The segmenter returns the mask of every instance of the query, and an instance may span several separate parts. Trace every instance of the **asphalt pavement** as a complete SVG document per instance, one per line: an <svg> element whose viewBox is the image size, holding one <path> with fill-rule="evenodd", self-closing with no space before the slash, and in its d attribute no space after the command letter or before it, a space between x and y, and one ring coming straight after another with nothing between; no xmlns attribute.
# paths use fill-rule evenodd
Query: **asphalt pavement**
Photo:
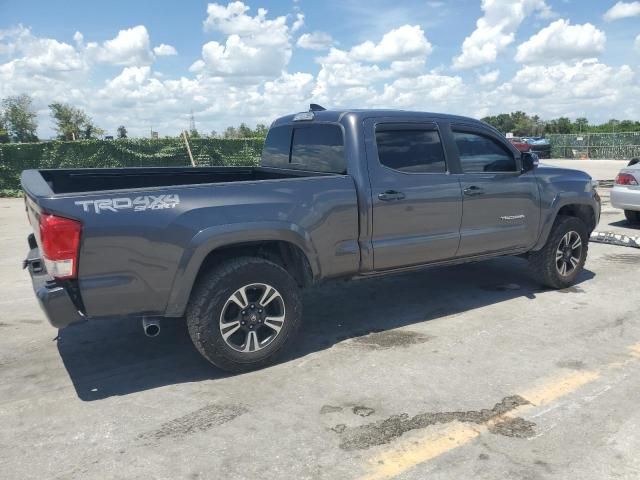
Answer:
<svg viewBox="0 0 640 480"><path fill-rule="evenodd" d="M29 229L21 200L1 199L0 206L0 426L0 476L4 479L289 479L571 479L640 478L640 330L638 310L640 303L640 249L591 243L586 268L576 286L556 292L541 288L531 277L524 259L508 258L377 279L331 283L305 292L303 323L298 342L280 364L249 374L228 375L210 366L195 351L181 322L165 322L160 337L146 338L138 322L117 319L84 323L59 331L49 326L37 305L27 273L21 269ZM640 234L624 221L622 213L605 204L599 230Z"/></svg>

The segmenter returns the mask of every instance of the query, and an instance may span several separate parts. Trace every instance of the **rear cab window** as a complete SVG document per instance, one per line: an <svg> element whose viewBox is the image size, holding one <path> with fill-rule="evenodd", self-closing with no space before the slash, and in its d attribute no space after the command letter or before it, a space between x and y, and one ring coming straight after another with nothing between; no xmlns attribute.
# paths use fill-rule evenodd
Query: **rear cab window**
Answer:
<svg viewBox="0 0 640 480"><path fill-rule="evenodd" d="M319 124L286 125L274 127L269 130L262 153L262 166L295 169L318 172L345 174L347 170L345 156L343 134L340 126L333 124Z"/></svg>
<svg viewBox="0 0 640 480"><path fill-rule="evenodd" d="M386 167L398 171L408 173L446 173L447 169L444 152L440 137L435 125L407 124L381 124L376 126L375 136L379 162Z"/></svg>

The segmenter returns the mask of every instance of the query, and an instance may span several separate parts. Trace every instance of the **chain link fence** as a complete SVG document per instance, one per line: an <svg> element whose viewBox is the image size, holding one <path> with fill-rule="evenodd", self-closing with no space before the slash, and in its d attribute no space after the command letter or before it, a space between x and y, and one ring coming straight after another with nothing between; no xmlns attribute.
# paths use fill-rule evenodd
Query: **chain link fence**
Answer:
<svg viewBox="0 0 640 480"><path fill-rule="evenodd" d="M578 134L549 134L547 137L551 145L551 158L586 159L617 159L626 160L640 156L640 132L622 132L620 133L600 133Z"/></svg>
<svg viewBox="0 0 640 480"><path fill-rule="evenodd" d="M29 169L62 168L95 168L173 166L190 166L191 164L183 139L123 139L110 141L98 140L67 142L56 141L39 143L9 144L0 144L0 195L20 195L19 177L22 170ZM261 154L263 139L190 139L189 142L196 166L240 166L257 165Z"/></svg>

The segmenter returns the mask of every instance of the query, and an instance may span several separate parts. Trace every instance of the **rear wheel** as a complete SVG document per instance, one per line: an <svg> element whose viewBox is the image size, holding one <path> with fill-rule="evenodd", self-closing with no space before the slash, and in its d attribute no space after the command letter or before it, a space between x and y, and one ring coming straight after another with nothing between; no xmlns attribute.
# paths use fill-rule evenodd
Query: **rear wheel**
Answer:
<svg viewBox="0 0 640 480"><path fill-rule="evenodd" d="M300 324L302 309L299 288L294 279L279 265L261 258L246 257L227 261L203 276L195 288L187 310L187 324L192 341L200 353L213 364L227 371L238 372L261 368L274 362L280 352L291 342Z"/></svg>
<svg viewBox="0 0 640 480"><path fill-rule="evenodd" d="M638 211L628 210L624 210L624 213L627 220L631 223L635 224L639 224L640 222L640 212Z"/></svg>
<svg viewBox="0 0 640 480"><path fill-rule="evenodd" d="M575 217L559 216L556 220L545 245L541 250L531 253L529 259L531 267L542 284L551 288L559 289L566 288L574 284L583 267L586 260L588 247L588 231L586 225L579 219Z"/></svg>

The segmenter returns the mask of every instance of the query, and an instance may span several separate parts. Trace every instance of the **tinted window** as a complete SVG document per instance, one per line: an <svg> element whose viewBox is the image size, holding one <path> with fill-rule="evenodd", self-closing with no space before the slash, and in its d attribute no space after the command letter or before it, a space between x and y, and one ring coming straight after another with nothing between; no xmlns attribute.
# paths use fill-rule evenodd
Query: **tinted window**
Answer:
<svg viewBox="0 0 640 480"><path fill-rule="evenodd" d="M288 168L291 143L291 126L274 127L269 130L263 147L262 158L262 165L282 168Z"/></svg>
<svg viewBox="0 0 640 480"><path fill-rule="evenodd" d="M335 125L318 124L307 127L294 128L291 152L291 168L299 168L314 171L340 173L346 173L346 166L343 143L343 138L341 128Z"/></svg>
<svg viewBox="0 0 640 480"><path fill-rule="evenodd" d="M512 172L516 171L516 162L513 153L497 141L488 137L477 134L462 132L453 132L460 157L462 168L464 173L493 172Z"/></svg>
<svg viewBox="0 0 640 480"><path fill-rule="evenodd" d="M438 132L434 130L385 129L376 131L376 140L379 160L381 164L393 169L405 172L420 173L441 173L446 172L444 155Z"/></svg>

